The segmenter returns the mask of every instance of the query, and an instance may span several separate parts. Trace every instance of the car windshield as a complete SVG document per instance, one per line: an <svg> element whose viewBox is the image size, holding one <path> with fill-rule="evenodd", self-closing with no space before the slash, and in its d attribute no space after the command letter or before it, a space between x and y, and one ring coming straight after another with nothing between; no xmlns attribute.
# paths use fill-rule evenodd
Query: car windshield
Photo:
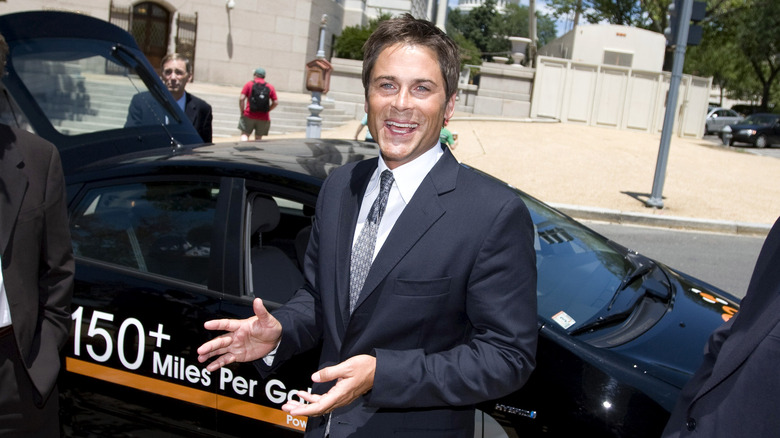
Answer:
<svg viewBox="0 0 780 438"><path fill-rule="evenodd" d="M538 315L573 332L604 311L614 301L616 294L626 286L626 279L634 277L637 268L630 259L610 246L604 238L535 200L520 193L530 211L536 230L535 250L538 275L537 289L538 305Z"/></svg>
<svg viewBox="0 0 780 438"><path fill-rule="evenodd" d="M147 88L147 84L155 83L141 76L150 74L144 69L135 69L139 61L134 53L118 44L113 46L103 41L88 41L81 39L44 39L26 42L16 47L10 58L14 71L35 103L18 101L18 105L37 105L36 112L41 112L56 131L65 136L73 136L134 126L167 125L181 123L184 118L182 112L172 106L160 87ZM11 110L15 105L6 104L2 120L18 119L18 113ZM23 112L29 114L31 108L24 108Z"/></svg>
<svg viewBox="0 0 780 438"><path fill-rule="evenodd" d="M756 125L761 126L771 126L775 124L780 118L780 116L775 115L763 114L754 114L749 116L744 120L744 124Z"/></svg>

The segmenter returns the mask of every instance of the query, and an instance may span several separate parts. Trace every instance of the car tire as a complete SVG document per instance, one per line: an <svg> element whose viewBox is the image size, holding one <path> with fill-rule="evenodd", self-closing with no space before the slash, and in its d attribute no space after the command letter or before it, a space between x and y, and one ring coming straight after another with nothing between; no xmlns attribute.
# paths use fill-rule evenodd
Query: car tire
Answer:
<svg viewBox="0 0 780 438"><path fill-rule="evenodd" d="M763 135L759 135L756 139L753 145L757 148L764 148L768 145L767 138Z"/></svg>

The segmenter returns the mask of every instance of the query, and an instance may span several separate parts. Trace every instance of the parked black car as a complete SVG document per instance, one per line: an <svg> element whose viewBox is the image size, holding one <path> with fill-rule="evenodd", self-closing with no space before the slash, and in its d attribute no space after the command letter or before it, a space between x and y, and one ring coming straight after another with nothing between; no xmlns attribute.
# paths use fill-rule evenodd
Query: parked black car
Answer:
<svg viewBox="0 0 780 438"><path fill-rule="evenodd" d="M741 122L724 128L724 138L728 139L728 143L731 147L736 143L748 143L757 148L762 148L780 143L780 114L757 113L750 115Z"/></svg>
<svg viewBox="0 0 780 438"><path fill-rule="evenodd" d="M235 364L210 374L197 360L196 347L214 335L203 328L204 321L218 317L245 317L251 314L251 300L259 295L272 310L283 304L303 281L300 268L319 188L333 167L378 154L374 144L351 141L307 139L180 146L197 135L171 100L134 43L121 30L96 19L57 12L40 12L0 16L0 29L12 47L9 74L1 83L10 93L2 114L10 123L27 124L60 147L65 165L73 245L77 263L72 336L66 349L60 384L63 425L67 436L299 436L308 419L288 415L279 408L298 389L306 389L317 362L316 350L297 357L271 378L261 379L251 364ZM479 420L498 427L503 436L571 436L658 437L680 390L699 363L708 333L738 311L738 299L607 239L521 191L515 191L528 205L536 228L539 333L538 364L528 383L517 393L478 405ZM149 93L160 126L125 127L125 115L133 93ZM108 100L101 97L102 83L111 84ZM136 85L126 94L119 84L131 82ZM46 86L40 85L37 72L45 72Z"/></svg>

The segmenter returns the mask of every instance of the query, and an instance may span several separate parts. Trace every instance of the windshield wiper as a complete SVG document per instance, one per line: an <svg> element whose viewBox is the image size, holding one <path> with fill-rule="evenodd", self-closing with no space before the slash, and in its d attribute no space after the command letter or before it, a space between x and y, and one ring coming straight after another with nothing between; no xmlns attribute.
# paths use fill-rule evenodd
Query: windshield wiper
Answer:
<svg viewBox="0 0 780 438"><path fill-rule="evenodd" d="M609 311L611 310L620 293L635 281L639 279L651 271L656 266L648 259L640 259L628 256L627 259L632 262L632 270L625 275L615 292L606 310Z"/></svg>
<svg viewBox="0 0 780 438"><path fill-rule="evenodd" d="M625 256L633 268L624 276L614 293L608 305L590 319L569 333L575 335L603 326L626 319L633 311L648 295L663 300L669 300L671 292L663 274L657 271L659 267L651 260L636 253L629 253ZM622 292L635 282L646 277L641 286L635 290L632 296L626 298L624 306L614 312L613 308ZM659 276L664 280L659 280Z"/></svg>

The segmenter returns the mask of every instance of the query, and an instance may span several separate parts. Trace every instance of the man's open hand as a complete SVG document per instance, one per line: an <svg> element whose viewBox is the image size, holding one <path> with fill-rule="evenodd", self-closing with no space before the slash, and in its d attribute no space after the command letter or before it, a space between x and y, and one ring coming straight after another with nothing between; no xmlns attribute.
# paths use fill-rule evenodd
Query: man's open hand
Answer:
<svg viewBox="0 0 780 438"><path fill-rule="evenodd" d="M198 348L198 360L201 364L214 356L218 357L205 368L212 373L221 367L234 362L244 362L256 360L265 356L276 348L281 337L282 329L281 325L266 309L260 299L256 298L253 302L253 308L255 316L242 320L232 319L211 320L204 323L204 327L209 330L219 330L228 332L205 343Z"/></svg>
<svg viewBox="0 0 780 438"><path fill-rule="evenodd" d="M373 386L376 364L376 358L369 355L358 355L336 365L322 369L312 375L312 380L317 383L337 380L336 384L327 393L320 395L298 390L298 395L309 404L291 400L282 406L282 410L296 416L318 416L330 413L335 409L349 404L360 396L368 392Z"/></svg>

